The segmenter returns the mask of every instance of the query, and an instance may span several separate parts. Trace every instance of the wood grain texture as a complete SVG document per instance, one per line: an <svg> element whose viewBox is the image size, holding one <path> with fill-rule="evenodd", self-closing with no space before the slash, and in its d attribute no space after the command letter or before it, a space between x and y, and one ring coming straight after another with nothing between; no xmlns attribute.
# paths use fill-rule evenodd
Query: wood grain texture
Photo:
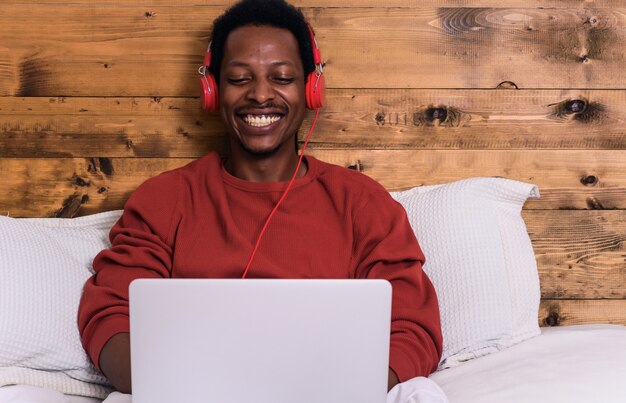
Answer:
<svg viewBox="0 0 626 403"><path fill-rule="evenodd" d="M320 150L311 150L311 154L323 160L342 166L358 167L362 172L374 178L390 190L400 190L415 186L449 182L463 178L476 176L503 177L537 184L541 190L542 196L540 200L528 202L527 207L531 209L620 209L625 208L626 172L623 168L625 155L623 150L602 151L556 150L542 150L538 151L526 150L515 151L453 150L449 151L431 150L418 151L410 150Z"/></svg>
<svg viewBox="0 0 626 403"><path fill-rule="evenodd" d="M331 90L311 142L312 148L409 149L626 149L626 90L391 90ZM113 157L150 156L157 157L198 157L212 150L225 150L225 129L218 115L201 111L198 98L26 98L0 97L0 157L33 157L37 156L88 157L102 156ZM311 124L310 115L303 125L306 129Z"/></svg>
<svg viewBox="0 0 626 403"><path fill-rule="evenodd" d="M626 7L626 1L621 0L499 0L386 0L383 5L379 0L291 0L290 3L298 7L367 7L390 8L451 7L488 7L492 8L517 7L582 8L597 7ZM165 6L178 5L204 5L227 6L232 4L236 1L216 0L133 0L133 4ZM111 5L128 5L128 0L72 0L71 4L86 4L102 6ZM68 4L68 0L36 0L31 3L44 4ZM22 4L25 0L3 0L3 4Z"/></svg>
<svg viewBox="0 0 626 403"><path fill-rule="evenodd" d="M540 90L384 90L331 90L328 107L324 109L318 132L314 140L317 147L393 148L406 149L535 149L543 148L622 149L626 148L624 123L626 119L626 91Z"/></svg>
<svg viewBox="0 0 626 403"><path fill-rule="evenodd" d="M523 214L536 256L538 266L543 299L593 299L597 298L612 299L626 299L626 211L531 211L525 210Z"/></svg>
<svg viewBox="0 0 626 403"><path fill-rule="evenodd" d="M0 213L15 217L70 217L89 214L123 208L125 201L136 187L147 179L159 173L189 163L189 159L167 158L163 159L151 158L116 159L104 158L93 158L77 159L65 158L43 159L19 159L5 158L0 160L0 176L5 179L0 184Z"/></svg>
<svg viewBox="0 0 626 403"><path fill-rule="evenodd" d="M624 88L626 73L622 66L626 51L626 9L608 8L589 9L487 8L349 8L305 8L304 12L316 28L320 46L327 62L327 82L330 88L495 88L503 82L512 82L519 88ZM0 95L47 96L195 96L198 90L197 69L207 44L211 21L223 10L223 6L115 6L44 4L2 4L0 8L0 37L4 38L0 52Z"/></svg>
<svg viewBox="0 0 626 403"><path fill-rule="evenodd" d="M626 325L626 300L542 300L539 312L539 322L540 326L561 326L587 324L597 324L604 323Z"/></svg>
<svg viewBox="0 0 626 403"><path fill-rule="evenodd" d="M218 114L208 114L201 110L199 99L183 98L27 98L0 97L0 157L171 157L198 157L212 150L225 151L227 140L223 124Z"/></svg>
<svg viewBox="0 0 626 403"><path fill-rule="evenodd" d="M497 176L534 183L541 187L542 199L528 202L527 209L626 209L626 172L623 168L626 151L560 151L556 150L538 151L487 151L337 150L311 149L309 154L334 164L360 170L380 182L390 190L399 190L419 185L441 183L476 176ZM74 193L73 177L77 176L95 185L89 189L106 187L111 198L98 209L105 210L121 207L122 200L142 181L163 171L180 166L193 160L188 158L8 158L0 159L0 170L3 180L0 184L0 211L13 210L14 216L49 215L60 207L59 202ZM110 177L103 177L89 168L90 160L107 160L116 174ZM92 193L88 197L104 198Z"/></svg>

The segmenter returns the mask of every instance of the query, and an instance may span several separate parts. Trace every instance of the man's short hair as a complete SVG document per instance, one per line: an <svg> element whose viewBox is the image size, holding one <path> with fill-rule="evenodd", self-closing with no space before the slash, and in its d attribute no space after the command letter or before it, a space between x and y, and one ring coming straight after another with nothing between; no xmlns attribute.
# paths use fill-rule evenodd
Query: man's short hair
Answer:
<svg viewBox="0 0 626 403"><path fill-rule="evenodd" d="M300 56L305 74L304 79L316 69L313 58L311 40L306 20L301 11L283 0L242 0L231 7L223 14L214 21L211 40L212 59L209 71L213 74L219 86L220 76L220 70L224 53L226 40L229 34L236 29L246 25L261 26L269 26L286 29L293 34L298 44Z"/></svg>

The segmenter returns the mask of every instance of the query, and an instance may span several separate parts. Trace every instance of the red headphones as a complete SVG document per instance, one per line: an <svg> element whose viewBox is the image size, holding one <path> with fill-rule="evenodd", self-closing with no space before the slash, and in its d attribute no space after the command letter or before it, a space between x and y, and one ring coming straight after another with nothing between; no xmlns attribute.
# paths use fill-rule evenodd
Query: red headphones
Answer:
<svg viewBox="0 0 626 403"><path fill-rule="evenodd" d="M324 106L325 98L325 82L323 74L323 64L318 46L312 28L307 24L311 39L315 70L308 75L305 85L306 103L308 109L318 109ZM219 102L218 87L215 78L209 71L212 55L210 42L207 51L205 54L203 65L198 70L201 76L200 80L202 88L202 108L210 112L217 112L219 109Z"/></svg>

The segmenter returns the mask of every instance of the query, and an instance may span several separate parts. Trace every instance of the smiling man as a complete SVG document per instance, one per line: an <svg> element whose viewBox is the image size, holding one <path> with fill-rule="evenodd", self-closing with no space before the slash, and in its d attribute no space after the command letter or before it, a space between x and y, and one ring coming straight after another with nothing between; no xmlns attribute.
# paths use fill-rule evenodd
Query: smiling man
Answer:
<svg viewBox="0 0 626 403"><path fill-rule="evenodd" d="M220 96L215 100L230 137L230 154L225 158L213 152L184 167L164 173L145 182L131 196L120 219L110 232L111 248L100 253L94 261L95 275L86 283L79 314L79 322L83 343L93 361L119 391L130 393L130 362L128 306L128 285L135 278L241 278L266 218L283 194L291 177L295 177L290 191L268 228L248 278L372 278L389 280L393 288L389 381L389 390L400 381L427 375L436 369L441 354L442 340L436 296L433 287L421 268L424 258L401 206L393 200L382 186L360 173L305 157L301 165L294 145L307 108L306 79L316 68L309 28L300 11L280 0L245 0L232 7L214 23L208 69L214 78Z"/></svg>

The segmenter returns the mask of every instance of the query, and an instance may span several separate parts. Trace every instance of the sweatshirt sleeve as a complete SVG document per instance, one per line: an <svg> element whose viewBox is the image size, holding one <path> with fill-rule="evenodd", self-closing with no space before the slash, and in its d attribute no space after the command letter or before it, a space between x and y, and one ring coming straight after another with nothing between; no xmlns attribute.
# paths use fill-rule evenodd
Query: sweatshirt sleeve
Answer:
<svg viewBox="0 0 626 403"><path fill-rule="evenodd" d="M417 376L427 376L437 368L442 352L442 337L438 304L434 287L422 269L424 257L409 223L404 209L386 192L380 192L369 197L366 203L356 213L354 218L355 238L353 250L353 257L356 269L356 278L373 278L389 280L392 286L392 306L390 352L390 367L402 382Z"/></svg>
<svg viewBox="0 0 626 403"><path fill-rule="evenodd" d="M177 220L175 212L178 199L178 177L173 173L166 173L144 182L130 197L120 218L110 231L111 247L100 252L95 258L93 264L94 274L85 284L78 311L78 324L83 346L95 365L99 369L99 358L101 350L111 337L119 333L129 332L129 316L128 289L132 280L139 278L165 278L171 276L173 236Z"/></svg>

